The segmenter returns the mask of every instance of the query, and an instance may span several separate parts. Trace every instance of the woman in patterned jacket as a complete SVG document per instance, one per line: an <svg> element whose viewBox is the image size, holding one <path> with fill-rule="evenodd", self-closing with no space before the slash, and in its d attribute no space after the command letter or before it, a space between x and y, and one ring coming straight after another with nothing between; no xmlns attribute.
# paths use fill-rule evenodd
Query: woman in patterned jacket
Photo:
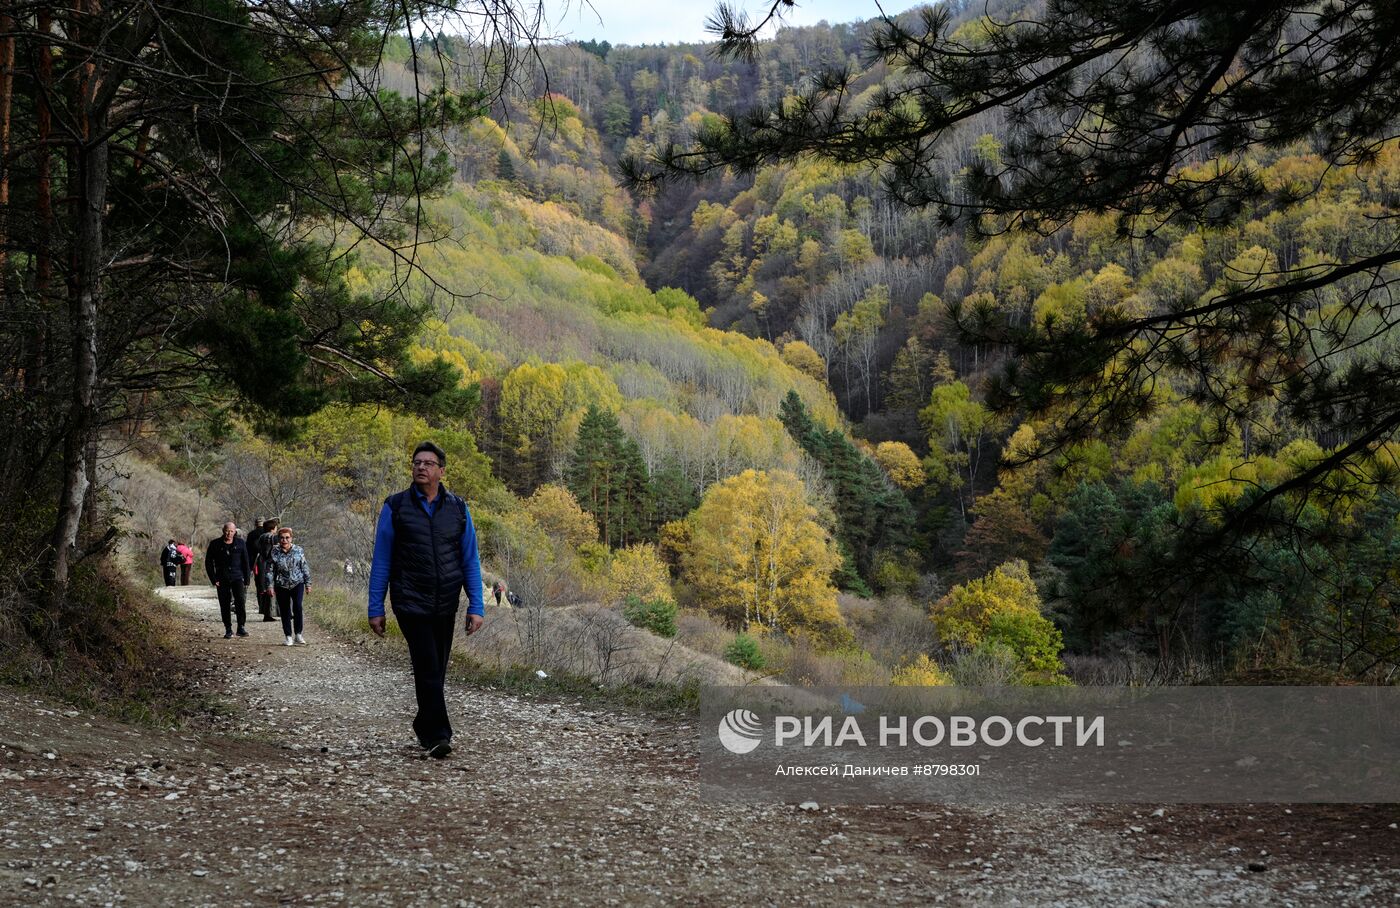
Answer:
<svg viewBox="0 0 1400 908"><path fill-rule="evenodd" d="M303 599L311 584L311 574L302 547L293 544L293 530L284 526L277 531L277 545L273 546L270 555L270 573L285 635L285 645L306 644L303 634Z"/></svg>

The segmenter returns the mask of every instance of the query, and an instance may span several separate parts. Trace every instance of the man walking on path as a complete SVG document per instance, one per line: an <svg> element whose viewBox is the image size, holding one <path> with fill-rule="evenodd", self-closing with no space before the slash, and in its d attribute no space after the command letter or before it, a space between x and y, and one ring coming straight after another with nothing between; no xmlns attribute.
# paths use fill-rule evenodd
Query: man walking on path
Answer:
<svg viewBox="0 0 1400 908"><path fill-rule="evenodd" d="M260 613L264 622L270 622L276 620L273 613L275 602L273 585L271 575L271 554L277 543L277 537L275 532L279 522L275 517L260 521L258 527L249 535L248 542L249 553L253 561L255 580L255 591Z"/></svg>
<svg viewBox="0 0 1400 908"><path fill-rule="evenodd" d="M418 710L412 726L421 745L436 759L451 753L452 726L447 714L444 685L461 591L465 585L469 604L464 633L473 635L484 622L484 601L475 529L465 501L442 486L446 465L446 453L432 442L422 442L412 456L412 486L386 499L378 520L368 594L369 627L381 638L385 632L384 598L388 591L396 619L410 651Z"/></svg>
<svg viewBox="0 0 1400 908"><path fill-rule="evenodd" d="M176 586L178 571L179 553L175 541L172 537L161 551L160 560L164 581L167 587Z"/></svg>
<svg viewBox="0 0 1400 908"><path fill-rule="evenodd" d="M261 565L260 561L261 541L265 531L263 527L264 517L259 516L254 519L252 528L247 534L245 541L252 567L252 572L248 584L252 586L259 612L265 621L272 621L271 616L263 607Z"/></svg>
<svg viewBox="0 0 1400 908"><path fill-rule="evenodd" d="M252 567L246 543L237 533L236 523L229 521L223 526L223 535L211 541L207 548L205 563L206 572L211 582L216 588L227 639L234 636L230 611L237 617L237 636L247 637L245 603L246 585L252 574Z"/></svg>

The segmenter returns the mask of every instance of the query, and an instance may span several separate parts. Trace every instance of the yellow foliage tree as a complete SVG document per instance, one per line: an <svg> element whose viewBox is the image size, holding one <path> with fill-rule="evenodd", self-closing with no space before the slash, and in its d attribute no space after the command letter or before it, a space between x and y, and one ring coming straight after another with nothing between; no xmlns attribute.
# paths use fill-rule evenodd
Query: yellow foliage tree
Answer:
<svg viewBox="0 0 1400 908"><path fill-rule="evenodd" d="M952 684L952 680L942 668L927 655L921 653L916 659L896 670L891 677L890 684L894 686L928 687L933 686L948 686Z"/></svg>
<svg viewBox="0 0 1400 908"><path fill-rule="evenodd" d="M686 520L675 520L662 525L658 531L658 553L665 564L679 572L683 562L684 555L690 548L692 536L690 523Z"/></svg>
<svg viewBox="0 0 1400 908"><path fill-rule="evenodd" d="M629 596L635 596L643 602L675 602L671 588L669 571L656 546L650 543L644 543L617 551L613 556L608 572L609 585L612 598L619 601L624 600Z"/></svg>
<svg viewBox="0 0 1400 908"><path fill-rule="evenodd" d="M577 552L584 544L598 540L598 528L594 517L582 508L569 490L559 485L547 484L538 488L524 503L524 509L540 528L553 539L560 540Z"/></svg>
<svg viewBox="0 0 1400 908"><path fill-rule="evenodd" d="M621 407L621 396L614 382L598 367L577 361L564 364L523 362L505 376L501 388L499 409L502 431L518 461L513 474L515 488L534 486L533 478L543 473L557 453L566 450L574 437L582 414L590 403L614 413Z"/></svg>
<svg viewBox="0 0 1400 908"><path fill-rule="evenodd" d="M933 606L933 617L940 637L945 644L973 647L981 642L995 612L1009 610L1029 611L1039 615L1039 596L1024 562L1014 561L996 568L986 576L955 587Z"/></svg>
<svg viewBox="0 0 1400 908"><path fill-rule="evenodd" d="M877 444L874 455L876 460L900 489L909 490L923 485L926 480L926 476L921 461L906 443L895 441L887 441Z"/></svg>
<svg viewBox="0 0 1400 908"><path fill-rule="evenodd" d="M1039 595L1024 561L1016 560L1002 565L983 577L955 587L931 607L931 617L944 644L975 648L983 645L1008 648L1031 681L1055 683L1063 681L1060 653L1064 645L1060 632L1040 611Z"/></svg>
<svg viewBox="0 0 1400 908"><path fill-rule="evenodd" d="M519 365L506 376L502 383L499 406L502 429L518 453L524 455L551 436L551 431L565 415L565 390L567 374L562 366L553 363L539 364L526 362Z"/></svg>
<svg viewBox="0 0 1400 908"><path fill-rule="evenodd" d="M842 561L836 547L818 518L818 511L806 502L803 482L791 472L746 470L712 486L699 507L688 519L692 536L682 559L685 576L697 591L705 607L746 628L751 626L826 635L843 626L830 576Z"/></svg>
<svg viewBox="0 0 1400 908"><path fill-rule="evenodd" d="M490 461L478 451L474 436L463 428L429 425L422 417L390 411L383 407L334 405L307 417L302 440L294 447L295 456L315 465L328 486L355 499L367 499L376 507L387 494L407 487L411 479L408 465L415 445L427 438L441 445L448 456L445 484L453 491L464 496L476 506L484 497L498 502L499 483L491 476Z"/></svg>
<svg viewBox="0 0 1400 908"><path fill-rule="evenodd" d="M800 340L791 340L781 348L781 357L788 365L820 382L825 382L827 378L826 364L820 355L808 344Z"/></svg>

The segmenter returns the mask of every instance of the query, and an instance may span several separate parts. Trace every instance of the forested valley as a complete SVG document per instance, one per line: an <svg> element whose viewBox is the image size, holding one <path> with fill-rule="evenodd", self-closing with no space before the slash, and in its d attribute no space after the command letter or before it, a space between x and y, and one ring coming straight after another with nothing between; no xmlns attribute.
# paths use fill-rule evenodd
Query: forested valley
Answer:
<svg viewBox="0 0 1400 908"><path fill-rule="evenodd" d="M1400 662L1400 517L1393 426L1356 415L1393 389L1392 289L1400 147L1380 140L1343 167L1329 157L1328 138L1255 145L1246 159L1214 157L1204 143L1175 173L1184 182L1247 169L1250 193L1212 199L1204 224L1167 217L1138 233L1092 199L1056 220L964 223L934 204L910 203L901 172L820 154L716 168L703 179L624 180L625 162L664 158L724 129L723 114L788 105L833 69L850 110L875 110L904 76L894 61L869 52L885 22L781 28L752 61L701 46L546 45L497 92L472 94L470 76L494 65L465 37L392 35L354 64L393 136L381 152L360 132L322 153L366 166L363 184L336 183L313 154L275 158L275 124L248 94L234 98L248 141L223 147L231 162L248 147L292 174L270 191L240 163L220 176L234 206L203 197L187 183L207 162L161 163L179 141L137 117L115 124L112 163L41 151L66 120L16 79L6 121L6 210L34 212L35 232L6 217L6 446L3 499L11 524L1 551L12 625L57 648L106 582L111 545L152 553L168 535L204 542L222 520L277 516L332 573L367 564L380 503L406 483L409 451L429 437L449 452L447 485L470 501L488 567L536 610L599 605L660 636L789 683L1002 684L1393 681ZM1102 353L1090 329L1276 286L1315 267L1381 261L1314 289L1283 314L1264 305L1159 340L1169 354L1151 363L1134 338L1077 372L1055 371L1031 341L1043 335ZM990 105L941 136L934 177L963 186L1015 168L1025 123ZM112 168L108 260L84 263L63 200L91 165ZM129 451L196 500L197 526L172 519L158 490L123 514L109 488L130 487ZM1040 4L943 4L947 34L976 46L995 32L988 22ZM37 25L19 51L48 59L31 77L96 92ZM84 400L82 349L66 339L85 317L101 325ZM91 314L72 302L86 270L107 296ZM64 602L51 599L55 546L85 555L58 571ZM367 242L357 227L389 212L400 229ZM216 130L193 115L187 133L207 143ZM1036 369L1048 392L1017 383ZM141 248L153 221L167 234Z"/></svg>

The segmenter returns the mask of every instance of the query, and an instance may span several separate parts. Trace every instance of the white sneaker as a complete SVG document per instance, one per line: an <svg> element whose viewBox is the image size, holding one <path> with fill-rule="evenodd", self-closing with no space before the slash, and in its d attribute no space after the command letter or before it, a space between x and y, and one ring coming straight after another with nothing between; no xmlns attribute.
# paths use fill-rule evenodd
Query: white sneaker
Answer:
<svg viewBox="0 0 1400 908"><path fill-rule="evenodd" d="M285 646L292 646L294 642L292 636L286 636L285 641Z"/></svg>
<svg viewBox="0 0 1400 908"><path fill-rule="evenodd" d="M306 641L301 633L295 634L295 643L299 645L306 645Z"/></svg>

